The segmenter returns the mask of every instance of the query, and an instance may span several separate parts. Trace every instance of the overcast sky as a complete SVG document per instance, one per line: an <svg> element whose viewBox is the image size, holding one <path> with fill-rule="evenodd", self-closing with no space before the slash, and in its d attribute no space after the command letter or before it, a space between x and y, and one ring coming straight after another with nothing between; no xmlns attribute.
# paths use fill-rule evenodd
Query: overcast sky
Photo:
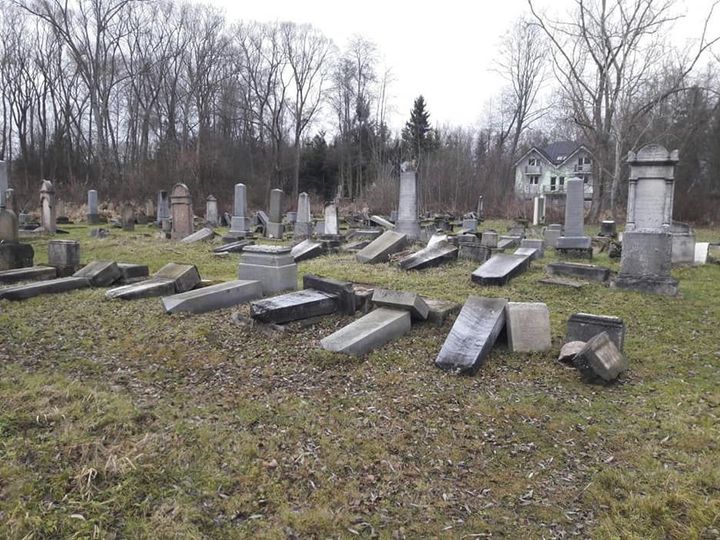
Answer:
<svg viewBox="0 0 720 540"><path fill-rule="evenodd" d="M527 12L527 0L443 0L435 2L384 0L365 0L361 2L346 2L335 0L209 0L210 4L222 7L231 20L286 21L311 24L320 29L342 49L349 37L359 34L377 44L384 64L391 68L394 80L390 88L392 113L389 123L393 129L400 128L409 115L413 100L419 94L425 95L433 124L475 125L482 117L488 101L498 94L503 82L493 69L499 41L514 19ZM676 24L674 39L683 43L691 36L699 36L705 16L714 0L677 0L677 12L687 16ZM571 5L572 0L535 0L539 8L559 12ZM720 32L720 11L714 18L714 30Z"/></svg>

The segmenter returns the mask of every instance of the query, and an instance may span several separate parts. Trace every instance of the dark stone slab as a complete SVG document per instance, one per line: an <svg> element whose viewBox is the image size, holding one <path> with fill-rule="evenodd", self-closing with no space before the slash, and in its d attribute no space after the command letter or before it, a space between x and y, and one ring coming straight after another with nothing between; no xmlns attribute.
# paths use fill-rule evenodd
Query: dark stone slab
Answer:
<svg viewBox="0 0 720 540"><path fill-rule="evenodd" d="M39 295L59 293L89 287L90 283L87 278L79 277L66 277L62 278L40 281L8 287L0 290L0 299L17 300L32 298Z"/></svg>
<svg viewBox="0 0 720 540"><path fill-rule="evenodd" d="M491 248L488 247L479 243L475 243L471 244L467 243L461 243L459 247L458 258L467 260L471 260L475 262L482 263L486 262L490 258L492 253Z"/></svg>
<svg viewBox="0 0 720 540"><path fill-rule="evenodd" d="M142 278L147 278L149 275L149 269L147 265L136 264L132 263L118 263L118 267L121 271L122 275L121 281L125 283L131 280L136 280Z"/></svg>
<svg viewBox="0 0 720 540"><path fill-rule="evenodd" d="M573 362L586 382L595 383L612 382L629 367L627 360L611 339L606 332L602 332L587 342L582 350L575 355Z"/></svg>
<svg viewBox="0 0 720 540"><path fill-rule="evenodd" d="M122 272L118 266L114 261L92 261L72 275L75 277L84 277L88 279L93 287L107 287L122 278Z"/></svg>
<svg viewBox="0 0 720 540"><path fill-rule="evenodd" d="M213 253L237 253L242 252L245 247L251 245L255 244L254 240L244 239L243 240L239 240L228 243L213 249Z"/></svg>
<svg viewBox="0 0 720 540"><path fill-rule="evenodd" d="M417 270L437 266L453 260L457 258L458 248L443 240L435 243L411 255L400 260L398 265L405 270Z"/></svg>
<svg viewBox="0 0 720 540"><path fill-rule="evenodd" d="M407 235L388 230L356 254L356 260L361 263L367 263L371 264L375 263L386 262L391 255L403 249L407 242Z"/></svg>
<svg viewBox="0 0 720 540"><path fill-rule="evenodd" d="M337 297L338 309L342 314L353 315L357 309L356 294L351 282L340 281L310 274L303 275L303 289L314 289Z"/></svg>
<svg viewBox="0 0 720 540"><path fill-rule="evenodd" d="M565 279L554 277L539 279L538 283L546 285L553 285L567 287L571 288L578 289L582 288L587 283L569 279Z"/></svg>
<svg viewBox="0 0 720 540"><path fill-rule="evenodd" d="M57 277L57 270L53 267L45 267L40 266L36 267L22 268L0 271L0 284L11 284L26 281L30 281L49 280Z"/></svg>
<svg viewBox="0 0 720 540"><path fill-rule="evenodd" d="M530 262L530 258L522 255L506 254L496 254L474 271L471 276L473 282L483 285L493 285L500 286L505 285L512 278L524 272L529 268Z"/></svg>
<svg viewBox="0 0 720 540"><path fill-rule="evenodd" d="M473 296L469 296L458 316L435 361L436 366L447 371L464 374L474 374L484 362L505 325L505 308L508 300L499 298L484 298Z"/></svg>
<svg viewBox="0 0 720 540"><path fill-rule="evenodd" d="M34 249L30 244L15 242L0 242L0 271L9 270L20 268L33 267Z"/></svg>
<svg viewBox="0 0 720 540"><path fill-rule="evenodd" d="M428 316L429 308L422 298L418 294L410 292L389 290L377 288L374 291L371 302L377 306L400 310L409 311L415 320L426 320Z"/></svg>
<svg viewBox="0 0 720 540"><path fill-rule="evenodd" d="M316 242L310 239L306 239L292 247L291 254L295 262L299 262L321 256L324 252L324 247L322 242Z"/></svg>
<svg viewBox="0 0 720 540"><path fill-rule="evenodd" d="M252 318L263 322L280 324L333 313L337 311L338 303L336 296L312 289L304 289L299 291L251 302L250 311Z"/></svg>
<svg viewBox="0 0 720 540"><path fill-rule="evenodd" d="M625 325L622 319L614 316L595 315L586 313L574 313L568 320L566 342L579 341L588 342L592 338L605 331L620 351L624 349L624 341L626 330Z"/></svg>
<svg viewBox="0 0 720 540"><path fill-rule="evenodd" d="M606 282L610 276L610 269L596 265L565 262L556 262L546 265L545 269L549 274L559 276L566 276L600 282Z"/></svg>
<svg viewBox="0 0 720 540"><path fill-rule="evenodd" d="M174 280L161 278L153 278L134 283L125 285L108 290L105 296L109 299L119 299L130 300L172 295L176 293Z"/></svg>

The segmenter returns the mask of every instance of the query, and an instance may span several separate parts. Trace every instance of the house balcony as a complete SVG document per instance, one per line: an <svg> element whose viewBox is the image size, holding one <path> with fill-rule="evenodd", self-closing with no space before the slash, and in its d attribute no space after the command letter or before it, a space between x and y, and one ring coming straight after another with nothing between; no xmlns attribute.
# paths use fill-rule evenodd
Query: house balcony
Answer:
<svg viewBox="0 0 720 540"><path fill-rule="evenodd" d="M525 174L528 175L542 175L542 166L540 165L526 165L525 168Z"/></svg>
<svg viewBox="0 0 720 540"><path fill-rule="evenodd" d="M548 185L542 185L542 193L545 195L565 195L565 185L554 185L556 186Z"/></svg>
<svg viewBox="0 0 720 540"><path fill-rule="evenodd" d="M590 164L585 164L581 165L579 164L575 164L574 168L574 172L580 174L588 174L592 172L592 165Z"/></svg>

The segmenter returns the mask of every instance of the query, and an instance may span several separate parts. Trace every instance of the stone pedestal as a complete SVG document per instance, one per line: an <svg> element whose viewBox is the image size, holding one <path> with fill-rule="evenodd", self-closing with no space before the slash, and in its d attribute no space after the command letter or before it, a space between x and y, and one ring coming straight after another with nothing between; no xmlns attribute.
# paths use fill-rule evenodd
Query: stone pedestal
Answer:
<svg viewBox="0 0 720 540"><path fill-rule="evenodd" d="M408 240L412 242L420 239L420 226L417 213L417 188L416 173L413 171L401 172L399 192L398 218L395 224L395 228L396 232L406 235Z"/></svg>
<svg viewBox="0 0 720 540"><path fill-rule="evenodd" d="M584 234L584 181L579 178L572 178L565 183L566 193L565 222L563 235L558 238L555 246L558 251L565 254L573 256L583 256L592 257L591 238Z"/></svg>
<svg viewBox="0 0 720 540"><path fill-rule="evenodd" d="M668 295L676 295L678 290L678 281L671 277L672 255L672 237L671 233L643 230L637 230L624 233L621 262L621 269L614 284L618 288L628 289L636 291Z"/></svg>
<svg viewBox="0 0 720 540"><path fill-rule="evenodd" d="M217 199L213 195L209 195L206 199L206 212L205 217L206 223L214 227L217 227L219 222L218 210Z"/></svg>
<svg viewBox="0 0 720 540"><path fill-rule="evenodd" d="M180 240L193 233L193 213L191 196L188 188L185 184L179 183L174 185L170 195L171 205L171 215L172 223L171 238L174 240Z"/></svg>
<svg viewBox="0 0 720 540"><path fill-rule="evenodd" d="M267 295L286 290L295 290L297 286L297 265L292 256L290 247L276 246L250 245L244 248L240 256L240 263L238 269L238 279L245 280L256 280L261 282L263 294Z"/></svg>
<svg viewBox="0 0 720 540"><path fill-rule="evenodd" d="M80 267L80 245L78 241L68 240L51 240L48 245L48 264L56 268L58 277L63 277L72 276Z"/></svg>

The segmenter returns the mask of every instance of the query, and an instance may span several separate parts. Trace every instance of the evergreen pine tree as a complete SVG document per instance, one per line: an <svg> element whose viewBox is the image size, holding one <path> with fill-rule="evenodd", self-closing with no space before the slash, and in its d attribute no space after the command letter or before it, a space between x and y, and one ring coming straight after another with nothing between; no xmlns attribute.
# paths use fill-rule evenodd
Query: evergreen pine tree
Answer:
<svg viewBox="0 0 720 540"><path fill-rule="evenodd" d="M419 162L423 156L433 149L436 145L436 140L429 122L430 115L426 108L425 98L421 95L414 100L413 110L411 110L410 119L406 124L402 132L402 137L404 148L404 154L407 159L413 159Z"/></svg>

